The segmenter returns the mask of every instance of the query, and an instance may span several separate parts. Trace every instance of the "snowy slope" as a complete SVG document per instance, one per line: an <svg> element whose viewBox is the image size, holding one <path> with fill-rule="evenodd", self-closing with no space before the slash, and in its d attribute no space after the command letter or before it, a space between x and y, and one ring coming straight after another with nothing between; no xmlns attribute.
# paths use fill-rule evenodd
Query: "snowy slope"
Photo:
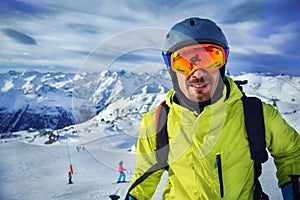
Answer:
<svg viewBox="0 0 300 200"><path fill-rule="evenodd" d="M69 126L54 132L60 136L58 141L50 145L45 144L48 140L48 136L40 136L40 132L30 132L26 131L16 132L9 139L1 139L0 148L0 199L16 200L21 199L27 200L38 199L108 199L109 194L116 194L124 196L129 183L115 184L118 176L117 165L120 160L124 160L124 166L127 170L127 180L131 179L135 161L134 146L136 142L142 113L157 105L164 97L168 78L164 79L165 83L160 83L159 79L162 75L144 75L138 80L135 75L122 72L111 72L107 71L100 75L88 75L98 80L92 83L85 79L86 75L76 75L73 94L81 97L88 93L89 99L80 102L95 102L102 97L105 102L97 102L106 106L97 115L82 123L73 126ZM300 77L280 76L274 77L257 74L244 74L234 77L235 80L242 80L246 79L250 82L243 88L248 95L258 96L267 102L272 103L276 102L279 110L285 119L300 132L300 97L299 93L300 83ZM270 195L270 199L281 199L280 190L276 186L275 169L270 159L264 166L262 180L265 191ZM67 174L70 162L73 166L74 171L73 178L74 185L67 185ZM153 84L140 84L146 81L151 82L152 77L157 86L153 88ZM160 199L161 188L160 186L154 199ZM84 151L77 152L76 146L86 147ZM91 86L95 92L90 92L83 89ZM114 77L117 79L111 80L104 77ZM12 83L6 83L7 88ZM71 155L69 160L68 151Z"/></svg>

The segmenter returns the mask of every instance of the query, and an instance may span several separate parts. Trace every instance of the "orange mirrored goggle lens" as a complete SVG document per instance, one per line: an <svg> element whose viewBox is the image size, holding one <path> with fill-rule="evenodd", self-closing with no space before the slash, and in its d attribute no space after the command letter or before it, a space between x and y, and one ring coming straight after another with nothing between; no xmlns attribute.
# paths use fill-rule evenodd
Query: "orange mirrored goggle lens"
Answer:
<svg viewBox="0 0 300 200"><path fill-rule="evenodd" d="M216 71L224 65L226 61L226 55L223 47L217 45L211 44L198 44L186 47L185 47L176 51L171 54L171 66L173 71L186 75L188 75L197 69L201 68L207 71L212 72Z"/></svg>

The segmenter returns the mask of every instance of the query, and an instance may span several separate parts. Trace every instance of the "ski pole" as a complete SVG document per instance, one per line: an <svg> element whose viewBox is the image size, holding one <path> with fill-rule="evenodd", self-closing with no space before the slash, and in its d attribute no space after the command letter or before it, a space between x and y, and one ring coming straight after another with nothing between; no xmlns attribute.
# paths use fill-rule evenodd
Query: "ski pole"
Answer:
<svg viewBox="0 0 300 200"><path fill-rule="evenodd" d="M66 143L67 149L69 161L70 166L69 167L70 169L68 170L72 173L70 174L73 174L73 167L72 166L70 153L69 148L67 140Z"/></svg>

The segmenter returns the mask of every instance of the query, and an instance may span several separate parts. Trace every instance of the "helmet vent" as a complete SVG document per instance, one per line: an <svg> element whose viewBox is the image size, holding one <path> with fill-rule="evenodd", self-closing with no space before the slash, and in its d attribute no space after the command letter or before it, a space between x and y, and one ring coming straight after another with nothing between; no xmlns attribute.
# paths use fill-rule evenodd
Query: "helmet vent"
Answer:
<svg viewBox="0 0 300 200"><path fill-rule="evenodd" d="M196 22L194 19L190 19L189 22L191 26L195 26Z"/></svg>

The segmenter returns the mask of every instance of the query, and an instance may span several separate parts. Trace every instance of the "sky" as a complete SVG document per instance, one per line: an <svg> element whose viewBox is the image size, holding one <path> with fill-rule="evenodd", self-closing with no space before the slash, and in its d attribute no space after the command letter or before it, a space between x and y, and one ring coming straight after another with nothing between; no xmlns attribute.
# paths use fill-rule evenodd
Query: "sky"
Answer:
<svg viewBox="0 0 300 200"><path fill-rule="evenodd" d="M275 74L300 75L300 50L299 46L300 30L300 4L298 0L238 0L226 1L226 4L219 0L208 1L204 0L197 1L193 0L179 1L155 0L151 1L141 0L127 0L121 1L109 0L0 0L0 74L12 70L60 71L67 72L90 71L100 71L107 68L150 71L159 69L164 67L161 56L164 38L169 29L176 23L186 18L194 16L213 20L221 27L225 34L229 43L230 51L229 59L226 68L233 74L238 74L242 72L261 72Z"/></svg>

